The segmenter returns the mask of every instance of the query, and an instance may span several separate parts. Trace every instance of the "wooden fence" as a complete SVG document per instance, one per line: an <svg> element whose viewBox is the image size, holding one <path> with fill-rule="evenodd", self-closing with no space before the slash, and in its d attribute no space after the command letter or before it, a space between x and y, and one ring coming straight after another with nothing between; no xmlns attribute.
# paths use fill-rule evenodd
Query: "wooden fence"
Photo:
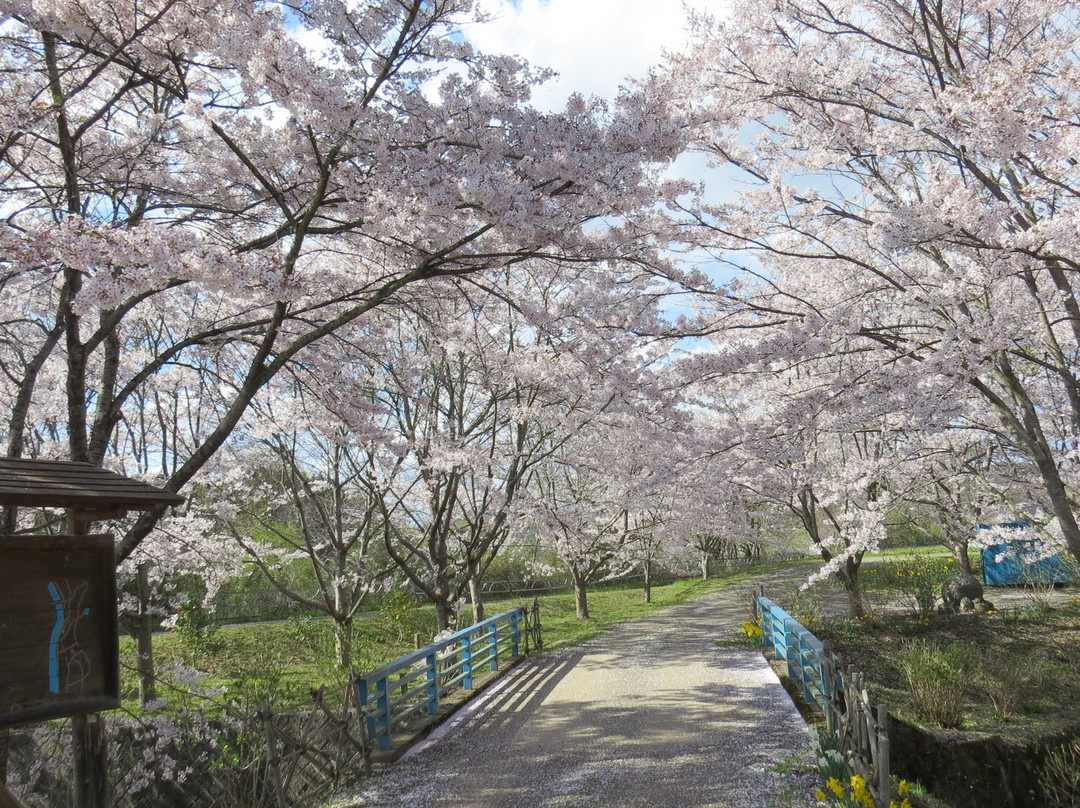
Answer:
<svg viewBox="0 0 1080 808"><path fill-rule="evenodd" d="M392 748L392 730L416 715L437 715L443 696L455 690L473 690L475 676L482 672L498 670L500 659L517 659L534 647L539 651L542 647L538 604L534 602L532 609L520 607L486 619L357 678L356 685L359 703L366 718L367 734L383 751Z"/></svg>
<svg viewBox="0 0 1080 808"><path fill-rule="evenodd" d="M841 752L865 780L878 808L889 808L891 790L889 758L888 715L885 704L872 705L862 674L850 666L843 666L837 655L827 650L822 642L797 620L768 598L759 595L755 600L763 631L763 647L772 650L774 657L786 663L788 677L800 684L805 701L823 709L827 731L838 736Z"/></svg>
<svg viewBox="0 0 1080 808"><path fill-rule="evenodd" d="M315 797L328 795L331 788L356 775L356 766L361 764L364 775L370 775L370 758L364 722L359 717L352 694L353 687L346 690L343 706L336 709L326 704L324 688L312 691L312 707L306 716L275 715L268 707L258 711L265 734L262 764L265 772L263 785L264 797L258 804L286 808L302 804L310 804Z"/></svg>

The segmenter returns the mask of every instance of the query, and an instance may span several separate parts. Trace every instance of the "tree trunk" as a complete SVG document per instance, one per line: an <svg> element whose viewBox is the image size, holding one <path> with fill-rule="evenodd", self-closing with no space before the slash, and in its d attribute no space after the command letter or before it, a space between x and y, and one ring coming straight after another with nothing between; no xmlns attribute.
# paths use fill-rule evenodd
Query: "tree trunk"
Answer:
<svg viewBox="0 0 1080 808"><path fill-rule="evenodd" d="M647 604L651 603L651 563L647 560L642 563L643 571L643 582L645 603Z"/></svg>
<svg viewBox="0 0 1080 808"><path fill-rule="evenodd" d="M444 597L435 601L437 623L438 631L444 631L450 629L456 629L456 626L451 625L454 619L454 614Z"/></svg>
<svg viewBox="0 0 1080 808"><path fill-rule="evenodd" d="M475 577L469 578L469 592L473 613L473 623L483 621L485 613L483 600L481 590L481 583Z"/></svg>
<svg viewBox="0 0 1080 808"><path fill-rule="evenodd" d="M703 581L707 581L709 578L709 567L710 555L707 553L701 553L700 559L701 577Z"/></svg>
<svg viewBox="0 0 1080 808"><path fill-rule="evenodd" d="M137 577L138 612L135 624L136 628L135 635L137 650L137 663L139 698L140 706L144 707L156 698L156 688L152 638L153 617L150 613L149 561L138 564Z"/></svg>
<svg viewBox="0 0 1080 808"><path fill-rule="evenodd" d="M866 611L861 584L858 578L859 564L852 559L848 559L845 563L845 568L840 569L838 573L848 600L850 616L856 618L866 617Z"/></svg>
<svg viewBox="0 0 1080 808"><path fill-rule="evenodd" d="M582 620L590 619L587 601L587 591L586 580L575 575L574 580L574 589L576 613L577 619Z"/></svg>
<svg viewBox="0 0 1080 808"><path fill-rule="evenodd" d="M972 576L973 572L968 551L968 540L964 538L962 539L956 539L951 543L952 555L960 571Z"/></svg>
<svg viewBox="0 0 1080 808"><path fill-rule="evenodd" d="M351 617L341 621L335 621L334 639L335 643L335 653L341 670L347 671L352 663L353 631L353 621Z"/></svg>
<svg viewBox="0 0 1080 808"><path fill-rule="evenodd" d="M1000 354L997 359L994 375L1010 397L1018 412L1014 412L1008 401L1000 396L981 380L976 378L971 380L972 385L983 394L1006 428L1025 451L1038 469L1068 550L1076 560L1080 561L1080 526L1077 522L1070 497L1049 444L1042 429L1038 409L1019 380L1006 357Z"/></svg>

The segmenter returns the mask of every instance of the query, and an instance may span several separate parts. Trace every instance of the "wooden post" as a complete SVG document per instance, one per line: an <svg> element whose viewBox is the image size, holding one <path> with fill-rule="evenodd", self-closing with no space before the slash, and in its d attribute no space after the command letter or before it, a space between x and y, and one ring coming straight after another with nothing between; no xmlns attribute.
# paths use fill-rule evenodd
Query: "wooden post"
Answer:
<svg viewBox="0 0 1080 808"><path fill-rule="evenodd" d="M888 713L886 704L879 704L876 713L876 738L878 789L879 804L883 808L888 808L890 803L891 787L890 754L888 731Z"/></svg>
<svg viewBox="0 0 1080 808"><path fill-rule="evenodd" d="M267 760L266 767L270 782L274 792L275 800L281 808L287 808L288 805L282 782L277 746L273 725L273 717L268 704L263 704L257 712L257 717L262 719L266 741L265 753Z"/></svg>
<svg viewBox="0 0 1080 808"><path fill-rule="evenodd" d="M76 803L80 808L107 808L111 805L108 788L107 753L104 721L99 713L76 715L72 717L72 726L74 746L74 764Z"/></svg>
<svg viewBox="0 0 1080 808"><path fill-rule="evenodd" d="M0 783L0 808L26 808L12 793L5 784Z"/></svg>
<svg viewBox="0 0 1080 808"><path fill-rule="evenodd" d="M73 751L74 759L75 801L79 808L110 808L111 802L108 785L108 758L104 722L100 713L91 713L72 716ZM90 521L86 515L71 509L67 511L69 533L74 536L88 535Z"/></svg>
<svg viewBox="0 0 1080 808"><path fill-rule="evenodd" d="M6 790L8 765L10 730L4 727L0 732L0 808L3 808L3 801ZM17 508L13 506L4 506L0 511L0 535L14 534L17 526Z"/></svg>
<svg viewBox="0 0 1080 808"><path fill-rule="evenodd" d="M532 623L532 629L534 633L534 638L536 646L538 652L543 652L543 647L542 630L540 616L540 606L538 598L534 598L532 613L533 618Z"/></svg>
<svg viewBox="0 0 1080 808"><path fill-rule="evenodd" d="M143 562L137 566L137 587L138 603L137 628L137 663L140 706L144 707L150 702L156 699L152 638L153 618L150 612L149 562Z"/></svg>

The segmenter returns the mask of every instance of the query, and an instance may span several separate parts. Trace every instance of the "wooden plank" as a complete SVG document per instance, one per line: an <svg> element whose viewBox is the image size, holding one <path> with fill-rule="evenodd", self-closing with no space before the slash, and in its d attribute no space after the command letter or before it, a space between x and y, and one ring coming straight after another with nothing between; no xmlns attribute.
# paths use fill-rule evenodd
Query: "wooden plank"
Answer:
<svg viewBox="0 0 1080 808"><path fill-rule="evenodd" d="M185 499L178 495L89 464L63 461L47 461L10 458L0 458L0 504L33 507L49 507L83 509L95 509L119 506L142 510L163 506L181 504Z"/></svg>
<svg viewBox="0 0 1080 808"><path fill-rule="evenodd" d="M14 686L26 682L37 682L37 689L41 689L41 679L49 677L50 663L49 654L42 654L40 645L28 645L21 647L2 649L4 664L0 668L0 686L5 687L4 700L11 694L6 689L8 685ZM77 692L86 688L78 682L84 676L96 676L97 668L86 667L95 659L101 659L108 651L107 645L98 638L91 637L79 645L76 653L84 655L76 659L59 659L56 686L61 695L65 692ZM96 680L103 685L104 680L99 676Z"/></svg>

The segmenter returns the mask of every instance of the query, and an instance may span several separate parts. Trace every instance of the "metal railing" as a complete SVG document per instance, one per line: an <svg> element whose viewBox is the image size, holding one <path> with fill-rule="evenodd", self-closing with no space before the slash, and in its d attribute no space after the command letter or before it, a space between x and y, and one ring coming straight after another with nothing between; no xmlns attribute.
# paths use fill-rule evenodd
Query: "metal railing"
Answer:
<svg viewBox="0 0 1080 808"><path fill-rule="evenodd" d="M452 691L473 689L475 677L486 671L497 671L500 659L516 659L527 653L533 628L527 624L530 609L519 607L479 622L357 678L356 683L359 704L366 718L368 736L383 750L391 749L393 729L417 714L437 715L441 698Z"/></svg>
<svg viewBox="0 0 1080 808"><path fill-rule="evenodd" d="M797 620L768 598L762 596L757 598L762 624L763 642L765 646L771 647L775 658L787 662L787 677L801 684L804 699L809 704L823 705L836 689L836 682L826 675L825 664L826 655L823 643Z"/></svg>
<svg viewBox="0 0 1080 808"><path fill-rule="evenodd" d="M850 666L842 666L838 657L826 649L823 643L797 620L767 597L758 596L756 602L762 625L763 647L772 649L775 659L785 661L789 678L800 684L804 700L821 708L825 715L827 731L838 736L841 749L866 782L878 808L889 808L891 790L887 707L883 704L872 704L862 675Z"/></svg>

